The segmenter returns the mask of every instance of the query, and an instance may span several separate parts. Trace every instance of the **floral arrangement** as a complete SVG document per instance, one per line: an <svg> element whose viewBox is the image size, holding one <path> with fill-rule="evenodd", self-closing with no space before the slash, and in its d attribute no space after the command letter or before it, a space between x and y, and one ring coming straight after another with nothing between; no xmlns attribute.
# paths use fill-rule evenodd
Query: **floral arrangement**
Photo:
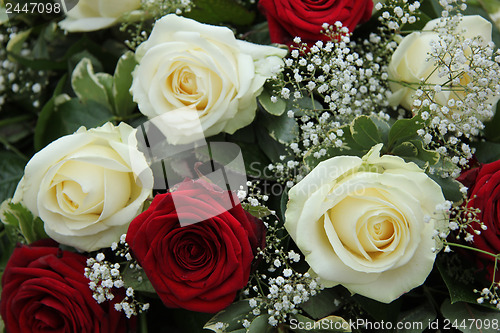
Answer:
<svg viewBox="0 0 500 333"><path fill-rule="evenodd" d="M451 0L318 0L134 0L26 1L0 0L0 221L0 332L373 332L429 331L498 332L500 323L500 115L496 108L500 97L500 1Z"/></svg>

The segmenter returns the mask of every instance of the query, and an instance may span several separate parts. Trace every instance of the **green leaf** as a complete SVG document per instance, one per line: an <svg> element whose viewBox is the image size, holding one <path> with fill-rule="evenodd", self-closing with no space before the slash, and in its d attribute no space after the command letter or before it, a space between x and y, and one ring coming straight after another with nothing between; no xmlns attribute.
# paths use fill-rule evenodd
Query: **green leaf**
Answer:
<svg viewBox="0 0 500 333"><path fill-rule="evenodd" d="M0 201L3 201L8 198L12 197L19 181L22 178L26 161L12 152L0 151Z"/></svg>
<svg viewBox="0 0 500 333"><path fill-rule="evenodd" d="M194 19L199 22L212 24L231 23L238 25L250 25L253 21L255 17L255 12L249 10L234 0L196 0L194 9L193 7L190 12L185 13L185 16Z"/></svg>
<svg viewBox="0 0 500 333"><path fill-rule="evenodd" d="M306 302L301 305L301 308L314 319L319 319L331 314L339 308L341 304L338 300L340 299L340 296L336 290L332 288L328 288L323 290L316 295L312 297Z"/></svg>
<svg viewBox="0 0 500 333"><path fill-rule="evenodd" d="M270 114L275 116L279 116L283 114L285 111L287 106L287 102L279 97L279 96L274 95L277 99L276 103L271 100L271 94L268 89L264 89L260 95L257 97L258 101L264 110L268 112Z"/></svg>
<svg viewBox="0 0 500 333"><path fill-rule="evenodd" d="M500 159L500 143L489 142L485 141L486 142L480 142L472 144L476 149L475 155L477 159L480 163L490 163L496 161Z"/></svg>
<svg viewBox="0 0 500 333"><path fill-rule="evenodd" d="M32 31L32 29L27 29L29 30L22 31L13 35L13 37L9 39L9 41L7 44L6 49L10 54L14 54L16 55L20 53L23 47L24 42L27 40L30 35Z"/></svg>
<svg viewBox="0 0 500 333"><path fill-rule="evenodd" d="M6 265L19 240L19 236L18 229L10 225L0 223L0 273L2 272Z"/></svg>
<svg viewBox="0 0 500 333"><path fill-rule="evenodd" d="M106 87L100 82L94 71L91 60L87 58L83 58L77 65L72 73L71 82L73 89L80 100L85 103L89 100L92 100L111 109L111 107L107 93Z"/></svg>
<svg viewBox="0 0 500 333"><path fill-rule="evenodd" d="M59 96L65 84L68 75L64 75L59 81L54 91L53 95L50 99L44 106L41 111L39 115L34 134L34 142L35 150L40 150L47 144L52 141L44 140L49 123L55 107L55 103L57 96Z"/></svg>
<svg viewBox="0 0 500 333"><path fill-rule="evenodd" d="M443 302L440 309L443 316L450 321L444 321L448 325L448 329L456 328L465 333L498 333L498 325L492 325L492 323L498 323L500 316L500 311L496 310L487 310L473 306L471 304L462 302L452 303L448 299Z"/></svg>
<svg viewBox="0 0 500 333"><path fill-rule="evenodd" d="M3 223L19 229L28 243L32 243L38 240L43 239L48 237L44 230L43 221L37 217L35 218L31 212L24 206L20 203L12 203L9 199L1 203L0 210L0 219Z"/></svg>
<svg viewBox="0 0 500 333"><path fill-rule="evenodd" d="M382 303L357 294L351 297L371 316L378 321L382 321L380 320L395 322L399 315L400 309L402 304L402 300L403 299L399 298L388 304Z"/></svg>
<svg viewBox="0 0 500 333"><path fill-rule="evenodd" d="M408 141L415 146L417 150L417 158L425 162L428 162L431 166L436 164L440 161L440 156L437 152L430 150L424 148L423 143L421 140L417 139L413 140Z"/></svg>
<svg viewBox="0 0 500 333"><path fill-rule="evenodd" d="M465 302L475 304L477 304L478 295L473 292L473 286L457 280L456 276L452 275L447 267L445 262L445 258L437 258L440 260L436 260L436 265L440 274L448 289L452 305L453 304L459 302Z"/></svg>
<svg viewBox="0 0 500 333"><path fill-rule="evenodd" d="M253 318L252 311L248 299L244 300L241 300L233 303L223 310L214 315L209 321L205 324L204 329L208 329L217 332L215 325L219 322L221 322L228 325L225 330L227 332L232 332L243 328L241 322L249 317Z"/></svg>
<svg viewBox="0 0 500 333"><path fill-rule="evenodd" d="M377 144L382 142L378 129L372 119L367 116L357 116L351 124L350 128L352 137L355 142L359 144L363 148L368 149Z"/></svg>
<svg viewBox="0 0 500 333"><path fill-rule="evenodd" d="M100 126L113 119L113 115L109 109L101 104L90 100L85 104L81 103L77 98L66 100L57 106L55 101L46 105L41 113L41 118L43 114L43 123L37 126L34 137L38 137L36 147L40 148L65 135L72 134L82 126L85 126L87 129Z"/></svg>
<svg viewBox="0 0 500 333"><path fill-rule="evenodd" d="M444 196L448 200L452 200L450 201L458 202L463 199L462 193L460 191L460 183L457 181L449 177L445 178L435 174L429 174L429 177L435 181L441 188Z"/></svg>
<svg viewBox="0 0 500 333"><path fill-rule="evenodd" d="M392 148L397 142L403 142L417 137L417 130L423 128L424 124L422 120L419 116L415 116L410 119L400 119L395 122L392 126L389 132L388 141L388 148L390 152Z"/></svg>
<svg viewBox="0 0 500 333"><path fill-rule="evenodd" d="M133 52L127 52L119 58L114 74L112 92L114 103L114 110L116 115L121 116L129 115L135 109L136 105L133 101L132 96L129 90L130 90L132 83L132 73L137 63Z"/></svg>
<svg viewBox="0 0 500 333"><path fill-rule="evenodd" d="M401 313L398 319L398 322L411 324L411 327L398 329L394 332L401 333L420 333L424 331L429 325L432 321L436 319L437 315L434 307L428 302L426 302Z"/></svg>
<svg viewBox="0 0 500 333"><path fill-rule="evenodd" d="M500 131L498 130L500 127L500 103L497 104L496 112L494 116L490 121L486 122L485 123L485 127L484 131L486 139L493 142L500 143Z"/></svg>
<svg viewBox="0 0 500 333"><path fill-rule="evenodd" d="M369 117L373 122L376 126L381 138L381 142L385 144L387 144L388 140L388 136L391 128L390 124L387 121L376 115L370 115Z"/></svg>
<svg viewBox="0 0 500 333"><path fill-rule="evenodd" d="M299 333L305 333L309 332L316 333L341 332L351 332L350 325L343 318L336 316L329 316L316 321L313 320L305 316L298 314L291 316L290 324L289 327L292 332Z"/></svg>
<svg viewBox="0 0 500 333"><path fill-rule="evenodd" d="M140 270L130 268L128 264L121 274L126 287L132 287L135 291L143 293L152 294L157 295L156 291L152 285L144 271L145 270L139 269Z"/></svg>
<svg viewBox="0 0 500 333"><path fill-rule="evenodd" d="M266 113L262 113L263 125L268 131L270 136L277 141L284 144L294 142L297 138L299 134L299 128L295 118L291 118L285 113L280 116L273 116Z"/></svg>
<svg viewBox="0 0 500 333"><path fill-rule="evenodd" d="M257 142L260 148L265 154L271 162L276 162L281 161L279 156L287 156L288 154L284 146L272 138L268 132L265 128L258 126L256 132Z"/></svg>
<svg viewBox="0 0 500 333"><path fill-rule="evenodd" d="M395 155L402 157L417 157L418 153L418 150L416 146L410 142L403 142L397 146L393 149L392 150L392 154Z"/></svg>
<svg viewBox="0 0 500 333"><path fill-rule="evenodd" d="M260 219L266 216L272 215L272 211L268 208L264 206L253 206L247 203L242 203L242 208L251 215Z"/></svg>
<svg viewBox="0 0 500 333"><path fill-rule="evenodd" d="M274 332L274 328L268 323L269 315L261 315L252 320L249 328L248 329L247 333L270 333Z"/></svg>

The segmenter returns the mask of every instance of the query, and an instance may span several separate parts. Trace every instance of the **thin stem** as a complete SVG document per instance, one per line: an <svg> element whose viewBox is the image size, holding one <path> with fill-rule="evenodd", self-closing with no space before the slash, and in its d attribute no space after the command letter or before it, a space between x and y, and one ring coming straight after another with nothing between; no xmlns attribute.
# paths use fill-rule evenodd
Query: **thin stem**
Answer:
<svg viewBox="0 0 500 333"><path fill-rule="evenodd" d="M456 243L452 243L445 241L444 244L448 245L462 248L478 252L496 258L494 259L498 259L500 255L500 254L493 254L489 252L475 248L469 246Z"/></svg>

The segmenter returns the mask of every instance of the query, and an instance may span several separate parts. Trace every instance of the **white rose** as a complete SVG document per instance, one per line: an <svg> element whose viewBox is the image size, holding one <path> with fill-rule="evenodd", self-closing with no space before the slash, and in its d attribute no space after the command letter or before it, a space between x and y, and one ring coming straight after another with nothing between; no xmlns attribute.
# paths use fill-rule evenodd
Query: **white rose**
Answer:
<svg viewBox="0 0 500 333"><path fill-rule="evenodd" d="M386 155L380 157L381 144L375 146L362 158L351 156L338 156L322 162L301 181L291 188L285 218L285 227L304 255L312 271L327 288L341 283L352 292L386 303L390 302L412 289L422 284L432 269L435 257L432 248L437 246L433 234L438 217L434 212L436 204L445 202L440 187L413 163L407 163L399 157ZM426 216L431 217L430 221L426 222Z"/></svg>
<svg viewBox="0 0 500 333"><path fill-rule="evenodd" d="M130 223L141 211L144 201L151 195L153 178L144 156L138 149L135 134L136 130L124 123L116 127L108 123L101 127L88 130L82 127L76 133L59 138L34 155L25 168L25 173L16 190L13 201L17 202L22 201L26 207L43 220L45 230L50 237L63 244L69 245L84 251L92 251L109 246L126 232Z"/></svg>
<svg viewBox="0 0 500 333"><path fill-rule="evenodd" d="M428 22L424 27L421 32L414 32L404 38L393 54L389 66L388 71L390 83L390 87L393 93L389 100L392 105L400 105L409 110L413 108L415 90L424 78L426 82L432 86L437 85L443 85L449 81L449 76L444 76L440 77L433 60L428 61L429 56L434 48L430 44L440 41L439 34L434 30L440 26L440 19L435 19ZM473 16L463 16L455 31L465 39L470 39L480 36L485 43L492 42L492 26L490 22L480 16L475 15ZM447 105L448 100L452 98L456 100L464 99L462 91L450 91L449 89L443 88L441 92L435 94L434 101L442 105ZM461 79L461 85L467 85L471 78L465 73ZM470 56L470 49L464 49L464 56ZM488 102L495 103L498 98L494 98ZM405 84L413 84L413 89L404 85Z"/></svg>
<svg viewBox="0 0 500 333"><path fill-rule="evenodd" d="M287 51L276 47L258 45L236 39L232 31L226 27L221 27L198 23L193 20L170 14L157 21L148 40L138 47L136 57L139 63L133 74L134 78L131 91L142 113L151 118L177 110L194 110L198 115L199 121L191 116L185 117L185 122L193 122L193 125L184 125L177 135L170 135L171 143L186 143L194 141L192 136L201 131L195 127L200 127L207 137L221 132L232 133L249 124L254 119L257 106L256 98L260 93L266 80L280 69Z"/></svg>
<svg viewBox="0 0 500 333"><path fill-rule="evenodd" d="M71 32L75 32L94 31L110 27L119 22L120 18L125 14L140 8L141 2L140 0L79 0L77 5L67 12L65 19L59 23L60 27L64 30Z"/></svg>

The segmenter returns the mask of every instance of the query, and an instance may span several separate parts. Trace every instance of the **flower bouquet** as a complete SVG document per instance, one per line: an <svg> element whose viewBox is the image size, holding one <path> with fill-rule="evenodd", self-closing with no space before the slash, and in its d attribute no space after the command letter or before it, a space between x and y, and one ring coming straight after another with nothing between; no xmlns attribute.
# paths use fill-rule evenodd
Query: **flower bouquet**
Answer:
<svg viewBox="0 0 500 333"><path fill-rule="evenodd" d="M0 0L0 220L0 332L376 332L499 332L500 324L500 113L496 111L500 93L500 2L496 0L385 0L319 0L53 0Z"/></svg>

